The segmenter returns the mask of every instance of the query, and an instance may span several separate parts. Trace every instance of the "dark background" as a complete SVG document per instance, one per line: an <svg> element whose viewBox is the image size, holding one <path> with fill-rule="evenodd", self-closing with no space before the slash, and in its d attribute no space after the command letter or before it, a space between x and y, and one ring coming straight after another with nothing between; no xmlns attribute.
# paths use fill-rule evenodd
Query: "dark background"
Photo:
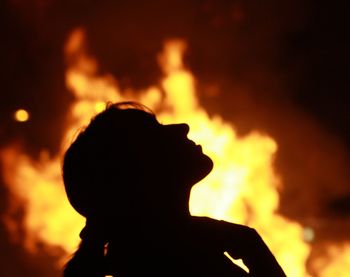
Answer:
<svg viewBox="0 0 350 277"><path fill-rule="evenodd" d="M277 141L279 148L275 163L276 170L282 178L284 187L281 193L281 212L286 216L314 229L319 246L326 241L349 241L350 219L349 153L350 149L349 74L349 5L346 1L276 0L254 1L208 1L203 0L181 1L111 1L5 0L0 2L0 85L0 148L16 140L21 141L27 152L36 157L41 149L47 149L53 154L57 153L65 121L66 112L74 99L64 86L65 59L63 52L64 42L74 28L82 27L86 30L90 51L99 61L102 72L110 72L115 76L122 88L145 88L158 82L162 75L156 60L156 54L161 50L163 41L170 38L181 38L187 40L188 48L185 62L197 78L200 103L212 114L220 114L235 125L241 136L252 130L259 130L270 135ZM53 269L54 255L46 253L44 248L35 255L29 255L22 246L10 241L7 229L0 224L0 276L55 276L59 273ZM22 107L31 112L31 121L19 124L12 119L13 111ZM4 214L8 206L9 193L1 180L0 191L0 213Z"/></svg>

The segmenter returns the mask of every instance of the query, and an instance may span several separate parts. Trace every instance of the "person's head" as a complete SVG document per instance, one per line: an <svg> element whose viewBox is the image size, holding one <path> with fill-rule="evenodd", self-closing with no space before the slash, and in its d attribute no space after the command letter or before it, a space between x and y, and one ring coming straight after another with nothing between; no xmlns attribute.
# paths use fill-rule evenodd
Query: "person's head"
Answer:
<svg viewBox="0 0 350 277"><path fill-rule="evenodd" d="M141 209L148 209L151 205L155 206L159 203L165 203L160 198L166 199L167 203L174 204L170 198L178 199L179 194L186 198L193 184L205 177L212 170L212 162L210 158L203 154L201 148L187 138L189 126L185 124L162 125L157 120L155 116L140 104L124 102L110 105L102 112L93 118L90 123L78 136L65 153L63 167L63 176L65 187L70 203L78 212L86 217L91 216L99 216L106 212L123 217L127 217L129 212Z"/></svg>

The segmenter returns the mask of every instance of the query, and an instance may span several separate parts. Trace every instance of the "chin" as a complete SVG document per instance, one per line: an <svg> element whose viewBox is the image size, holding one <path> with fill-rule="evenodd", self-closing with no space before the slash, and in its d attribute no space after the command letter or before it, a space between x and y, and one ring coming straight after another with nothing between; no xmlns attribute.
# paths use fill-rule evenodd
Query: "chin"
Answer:
<svg viewBox="0 0 350 277"><path fill-rule="evenodd" d="M209 157L203 153L201 147L195 146L197 147L191 147L186 149L184 152L183 149L176 149L179 151L175 151L167 156L173 158L169 159L163 160L162 167L166 176L171 176L173 181L183 183L191 186L195 184L203 179L210 173L213 168L213 162L210 157Z"/></svg>
<svg viewBox="0 0 350 277"><path fill-rule="evenodd" d="M198 182L205 178L211 171L213 168L213 161L207 155L203 154L201 156L197 161L193 161L193 162L189 168L193 172L190 172L192 179L191 181L192 185L193 185Z"/></svg>

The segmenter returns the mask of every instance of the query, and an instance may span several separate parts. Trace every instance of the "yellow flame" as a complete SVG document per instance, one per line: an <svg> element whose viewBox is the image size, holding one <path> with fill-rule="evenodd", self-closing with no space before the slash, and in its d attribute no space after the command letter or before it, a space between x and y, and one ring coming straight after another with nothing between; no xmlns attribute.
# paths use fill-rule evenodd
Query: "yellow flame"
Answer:
<svg viewBox="0 0 350 277"><path fill-rule="evenodd" d="M284 218L277 214L278 202L278 194L277 190L280 182L274 171L272 166L274 155L277 150L277 145L275 141L266 135L254 132L243 138L238 137L233 127L218 116L210 118L207 112L200 106L196 97L195 80L192 74L174 59L176 63L172 66L168 66L172 61L173 53L168 60L163 58L161 65L167 75L161 83L166 95L164 100L171 109L167 111L159 113L158 117L165 122L188 122L191 127L189 137L205 146L205 150L213 160L215 166L213 172L205 179L193 188L190 201L190 212L195 215L204 215L233 222L247 224L257 229L266 241L289 276L306 276L305 263L310 251L309 246L302 241L303 230L301 226ZM183 44L168 42L165 46L164 53L180 52L184 50Z"/></svg>
<svg viewBox="0 0 350 277"><path fill-rule="evenodd" d="M193 215L203 215L238 223L247 224L257 229L269 246L288 275L292 277L303 277L310 276L306 269L306 262L310 252L310 246L303 241L303 228L298 224L278 214L279 198L278 193L281 183L273 168L274 157L278 148L277 144L270 136L255 131L244 137L238 137L234 127L217 115L209 116L207 112L200 104L196 94L196 80L190 71L184 66L182 57L187 45L181 40L168 41L158 59L160 65L165 75L161 82L141 92L136 93L132 90L121 91L116 80L111 75L98 75L98 62L88 55L85 46L85 35L83 30L79 29L72 33L66 45L65 50L68 66L66 74L66 83L76 99L69 112L67 128L62 144L61 154L71 142L81 126L87 124L92 116L103 109L106 102L132 100L139 101L154 110L159 111L157 115L162 123L187 122L191 127L189 137L204 146L205 151L214 160L215 166L213 172L205 179L193 188L190 201L190 210ZM22 201L27 209L25 221L27 229L26 245L33 250L36 242L41 241L49 245L61 246L67 253L71 253L78 243L78 234L83 225L83 220L67 203L60 175L60 158L44 155L38 160L34 161L15 146L2 153L2 157L6 182L18 201ZM7 220L9 227L16 225L13 221ZM334 272L331 263L327 272ZM334 254L334 259L343 254ZM326 273L320 276L331 276ZM346 264L349 258L344 258Z"/></svg>
<svg viewBox="0 0 350 277"><path fill-rule="evenodd" d="M333 276L341 277L345 277L349 276L350 262L350 243L339 245L330 245L327 249L326 254L316 259L313 264L313 267L316 272L321 272L318 276L323 277L335 277Z"/></svg>
<svg viewBox="0 0 350 277"><path fill-rule="evenodd" d="M18 109L14 114L14 119L19 122L24 122L28 121L30 116L28 112L24 109Z"/></svg>
<svg viewBox="0 0 350 277"><path fill-rule="evenodd" d="M30 157L23 153L19 147L14 146L1 152L1 158L5 161L3 169L5 182L15 187L9 187L21 204L25 205L26 211L24 222L27 228L26 236L23 242L29 251L35 251L38 242L43 241L55 246L62 246L66 252L70 252L74 251L77 244L77 235L81 229L83 222L83 218L74 212L67 201L61 179L60 161L58 157L50 158L46 152L42 153L37 161L33 161ZM5 219L10 226L14 226L15 223L11 213ZM16 207L13 206L12 212L16 214Z"/></svg>

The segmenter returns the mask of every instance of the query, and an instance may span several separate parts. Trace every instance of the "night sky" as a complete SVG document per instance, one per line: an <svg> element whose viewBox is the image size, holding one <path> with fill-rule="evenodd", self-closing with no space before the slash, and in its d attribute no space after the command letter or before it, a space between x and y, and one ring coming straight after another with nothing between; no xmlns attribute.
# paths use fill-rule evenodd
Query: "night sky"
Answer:
<svg viewBox="0 0 350 277"><path fill-rule="evenodd" d="M350 4L346 1L269 0L263 1L206 1L202 0L182 1L97 1L87 0L69 1L47 0L5 0L0 2L0 59L1 63L0 82L1 86L0 103L0 150L14 141L20 141L28 153L35 158L42 149L48 149L53 155L58 151L67 112L74 99L64 86L65 59L63 53L64 44L71 31L80 26L86 30L89 50L99 61L102 72L112 73L122 88L142 89L159 82L162 74L156 59L165 39L180 38L187 41L189 47L184 61L197 78L200 103L212 114L219 114L235 125L240 135L244 136L252 130L259 130L275 138L279 146L275 164L276 170L282 177L284 188L281 192L281 212L288 217L315 228L319 235L319 240L334 239L335 232L338 240L349 240L350 222L350 110L350 68L349 16ZM1 252L0 267L0 276L59 276L53 268L54 256L47 254L44 249L35 256L27 254L23 247L9 242L7 229L0 223L0 246ZM13 112L19 108L24 108L31 112L31 121L20 124L12 119ZM8 190L0 180L0 214L5 213L8 205Z"/></svg>

